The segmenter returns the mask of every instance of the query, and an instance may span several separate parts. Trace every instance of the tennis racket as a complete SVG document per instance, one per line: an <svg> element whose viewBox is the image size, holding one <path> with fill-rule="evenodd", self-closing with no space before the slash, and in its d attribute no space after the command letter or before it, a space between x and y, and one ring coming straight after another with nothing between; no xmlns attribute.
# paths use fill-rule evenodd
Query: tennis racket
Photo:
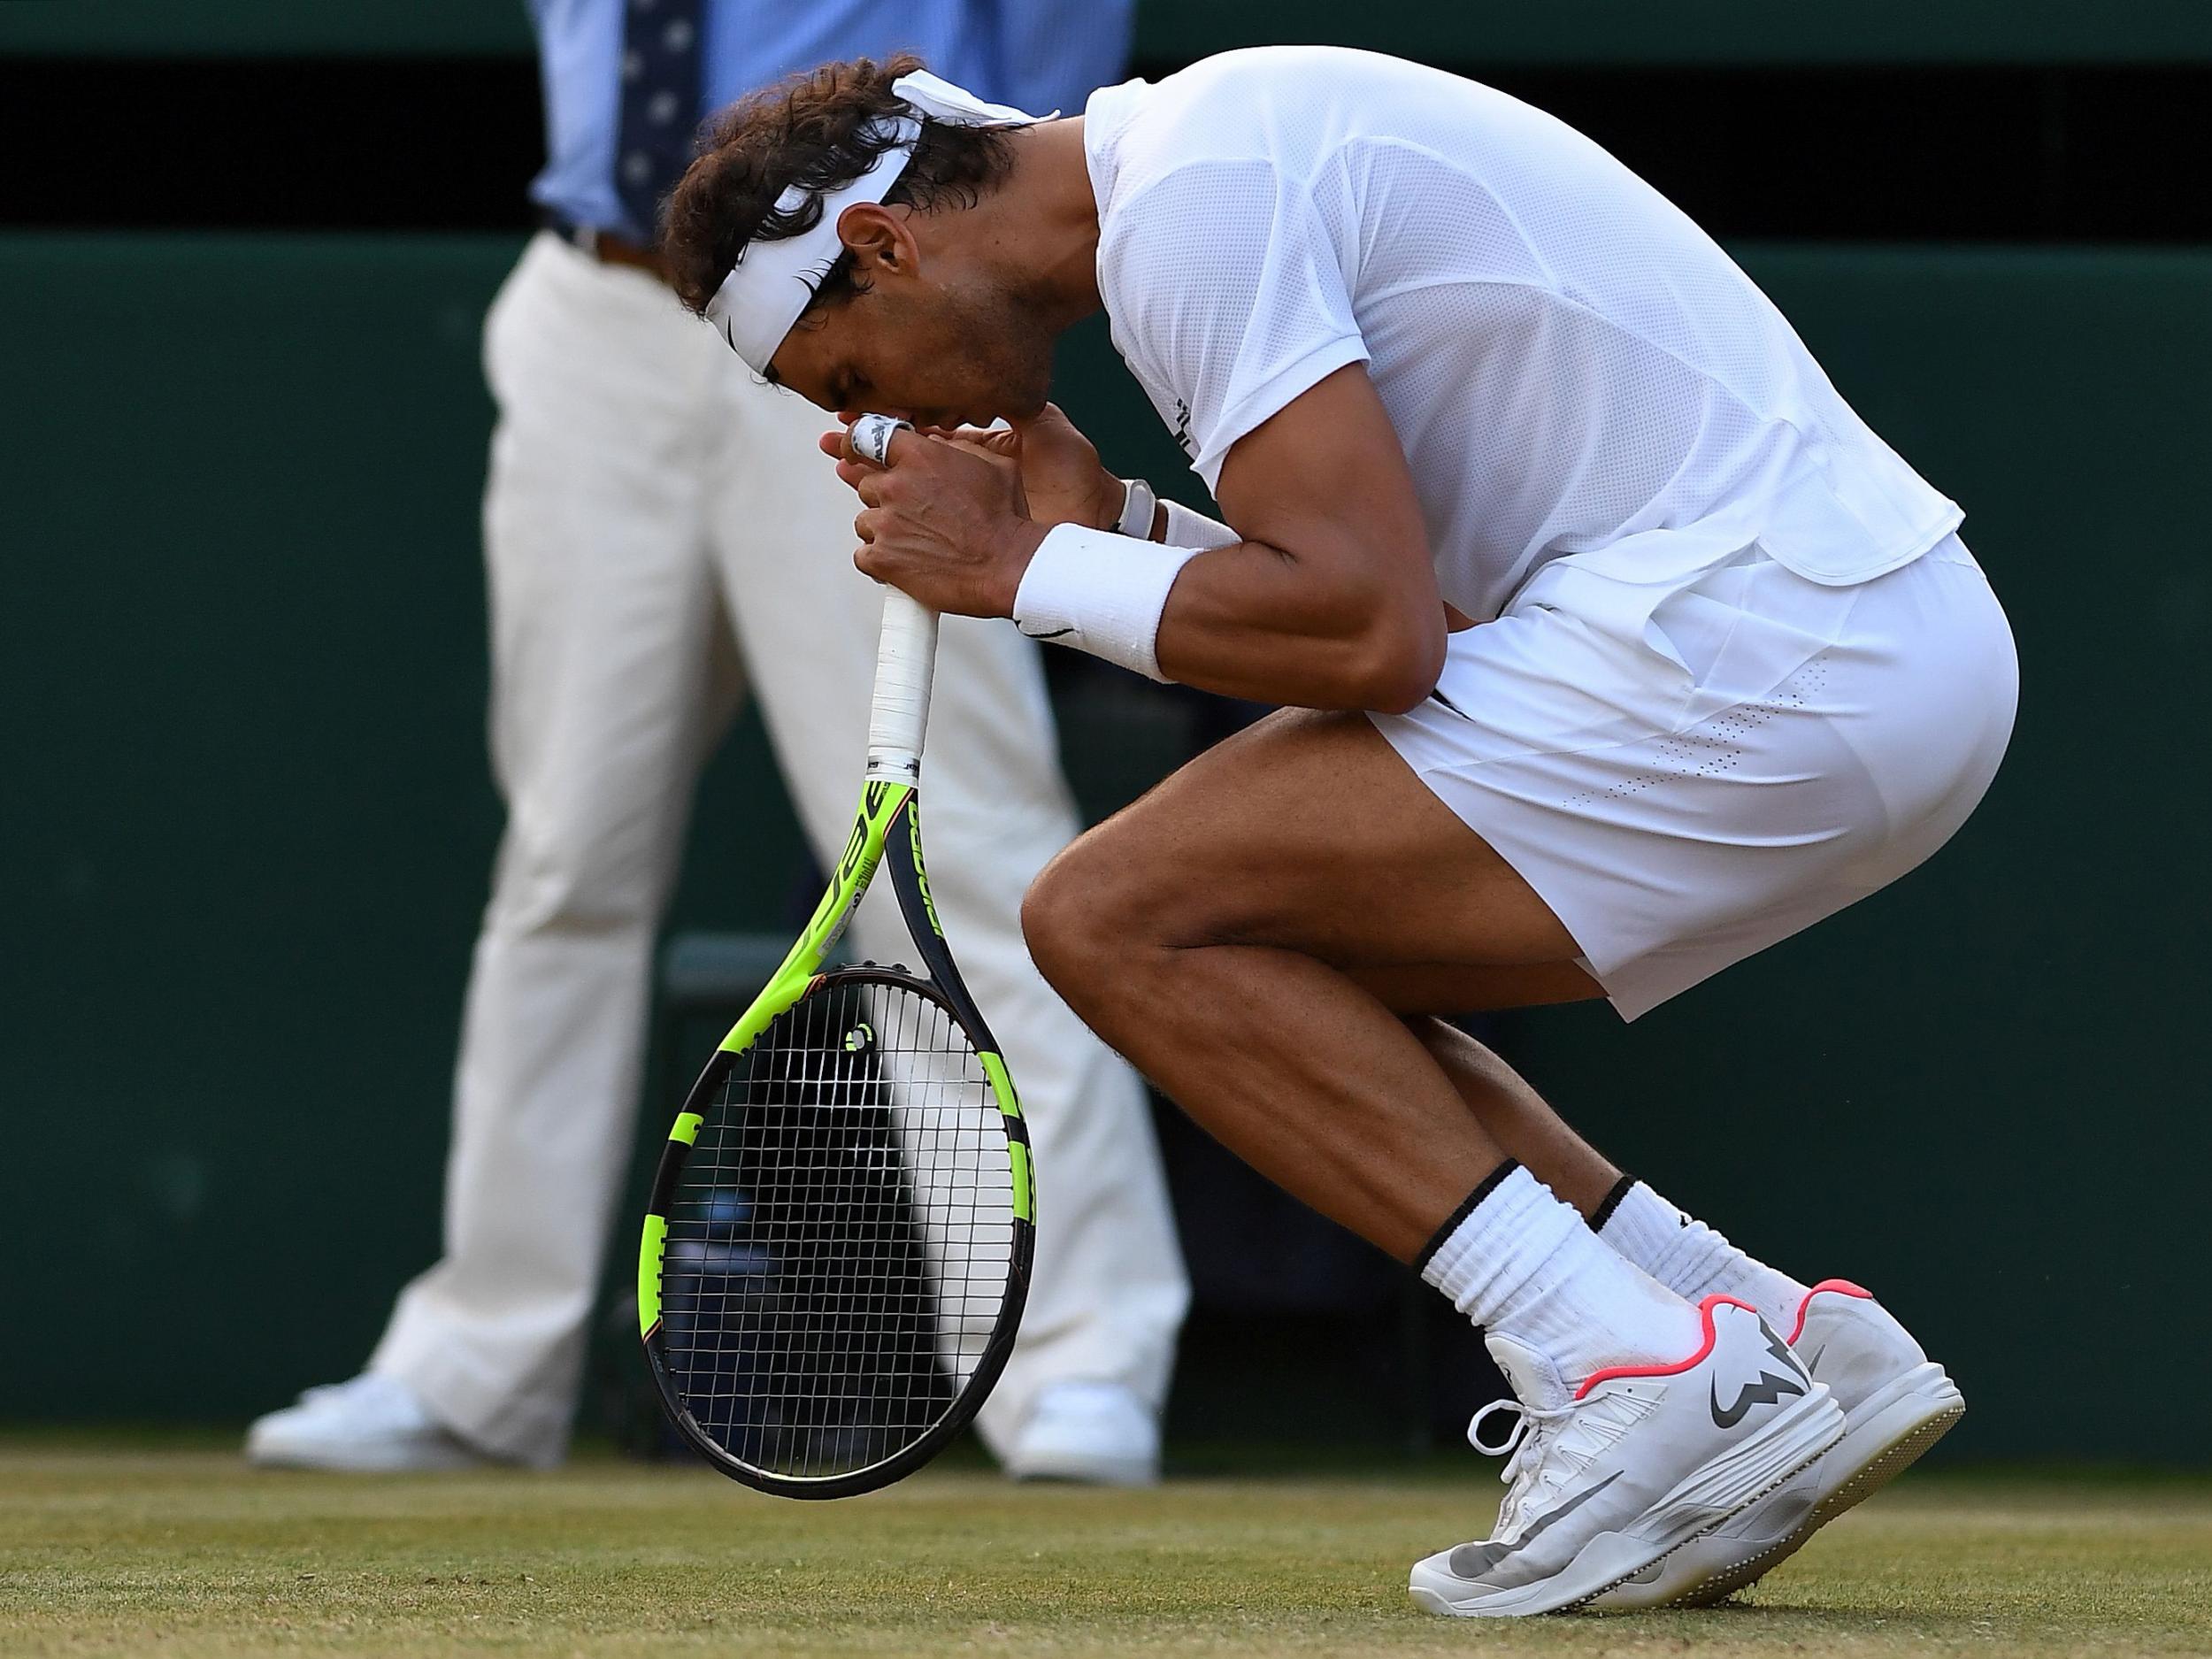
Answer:
<svg viewBox="0 0 2212 1659"><path fill-rule="evenodd" d="M725 1038L685 1099L657 1168L640 1248L637 1295L643 1346L666 1409L680 1435L720 1471L763 1491L804 1499L847 1496L886 1486L920 1467L971 1421L1005 1365L1025 1298L1034 1240L1028 1138L1011 1079L945 942L923 864L918 789L939 617L902 592L887 587L861 808L826 894L768 986ZM886 864L919 966L825 969L833 949L880 864ZM900 421L865 415L850 430L851 453L881 466Z"/></svg>

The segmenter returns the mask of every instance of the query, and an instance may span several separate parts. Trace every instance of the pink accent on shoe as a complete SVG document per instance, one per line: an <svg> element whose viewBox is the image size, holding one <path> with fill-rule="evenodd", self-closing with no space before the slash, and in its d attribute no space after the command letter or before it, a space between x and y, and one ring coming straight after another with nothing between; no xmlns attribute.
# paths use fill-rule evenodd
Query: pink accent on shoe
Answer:
<svg viewBox="0 0 2212 1659"><path fill-rule="evenodd" d="M1713 1310L1723 1303L1740 1307L1756 1315L1756 1310L1748 1303L1732 1296L1716 1293L1704 1298L1698 1307L1702 1323L1702 1340L1699 1348L1688 1357L1675 1363L1609 1367L1594 1373L1575 1392L1573 1398L1579 1401L1602 1381L1624 1377L1654 1377L1677 1375L1697 1366L1710 1354L1717 1340Z"/></svg>
<svg viewBox="0 0 2212 1659"><path fill-rule="evenodd" d="M1813 1297L1824 1292L1872 1301L1872 1293L1854 1282L1840 1279L1827 1279L1810 1287L1801 1304L1795 1325L1787 1340L1793 1348L1801 1336Z"/></svg>

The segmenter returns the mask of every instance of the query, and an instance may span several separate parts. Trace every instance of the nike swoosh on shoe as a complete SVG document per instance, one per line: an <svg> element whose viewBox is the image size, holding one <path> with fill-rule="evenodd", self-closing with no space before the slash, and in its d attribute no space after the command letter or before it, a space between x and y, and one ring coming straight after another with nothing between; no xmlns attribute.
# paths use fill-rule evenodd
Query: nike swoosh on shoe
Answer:
<svg viewBox="0 0 2212 1659"><path fill-rule="evenodd" d="M1478 1578L1508 1556L1525 1548L1551 1525L1602 1492L1621 1476L1617 1471L1552 1509L1509 1542L1491 1541L1460 1546L1453 1550L1450 1559L1451 1571L1469 1580Z"/></svg>

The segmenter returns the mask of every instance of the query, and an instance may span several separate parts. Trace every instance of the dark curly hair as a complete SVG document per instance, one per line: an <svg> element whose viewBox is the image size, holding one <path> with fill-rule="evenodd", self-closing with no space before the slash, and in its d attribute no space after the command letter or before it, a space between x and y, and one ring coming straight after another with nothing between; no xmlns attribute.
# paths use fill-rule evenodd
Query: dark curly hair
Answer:
<svg viewBox="0 0 2212 1659"><path fill-rule="evenodd" d="M752 94L716 116L664 210L659 246L672 284L687 308L701 312L753 240L782 240L811 229L822 219L821 196L851 183L890 148L887 119L916 113L890 90L895 79L926 67L919 57L900 52L879 64L865 58L827 64ZM884 200L928 212L947 201L972 205L1011 167L1011 150L1002 130L946 125L926 119L911 162ZM817 288L808 311L845 302L862 290L848 251L837 257ZM795 183L810 194L793 211L775 207L783 191Z"/></svg>

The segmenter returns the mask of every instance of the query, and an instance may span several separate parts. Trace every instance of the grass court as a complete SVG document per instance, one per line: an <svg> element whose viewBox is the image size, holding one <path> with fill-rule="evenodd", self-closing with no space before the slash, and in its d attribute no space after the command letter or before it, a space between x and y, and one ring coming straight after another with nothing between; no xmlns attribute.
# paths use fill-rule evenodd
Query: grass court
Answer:
<svg viewBox="0 0 2212 1659"><path fill-rule="evenodd" d="M1500 1489L1487 1463L1466 1455L1278 1473L1251 1457L1190 1460L1164 1488L1140 1494L1010 1485L976 1464L938 1468L870 1498L814 1505L761 1497L708 1473L585 1456L563 1472L351 1478L250 1472L227 1442L128 1444L20 1436L0 1441L0 1654L65 1655L2212 1655L2212 1477L1916 1472L1834 1525L1737 1605L1707 1612L1491 1624L1430 1618L1406 1601L1404 1571L1418 1555L1484 1532Z"/></svg>

